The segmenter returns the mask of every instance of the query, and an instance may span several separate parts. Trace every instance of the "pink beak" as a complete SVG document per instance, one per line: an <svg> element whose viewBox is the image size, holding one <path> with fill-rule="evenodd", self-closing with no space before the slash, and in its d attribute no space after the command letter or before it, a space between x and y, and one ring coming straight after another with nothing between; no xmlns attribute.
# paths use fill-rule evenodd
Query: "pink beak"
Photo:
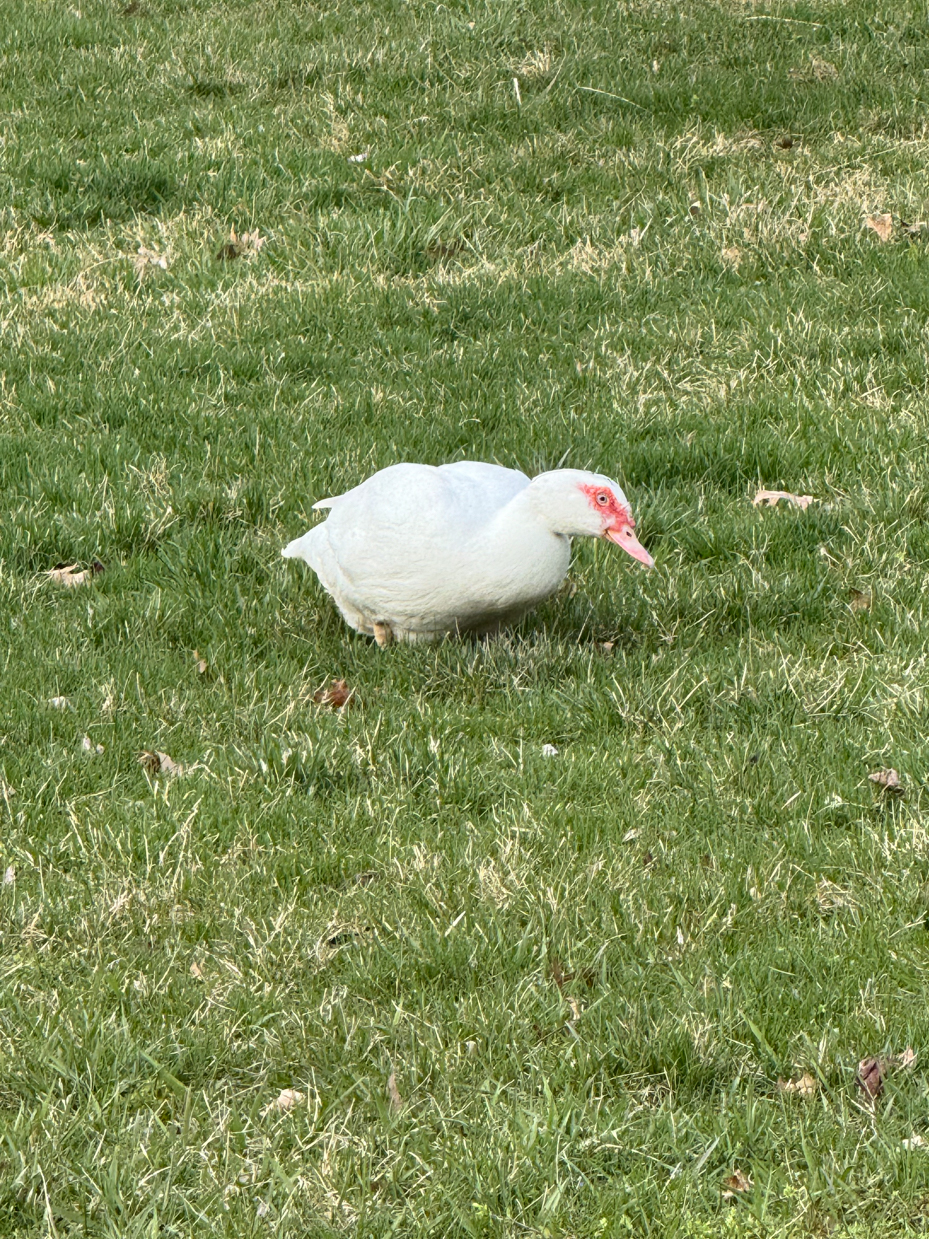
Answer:
<svg viewBox="0 0 929 1239"><path fill-rule="evenodd" d="M607 529L604 534L606 538L622 548L634 558L648 567L654 566L654 560L636 538L631 525L625 524L617 528Z"/></svg>

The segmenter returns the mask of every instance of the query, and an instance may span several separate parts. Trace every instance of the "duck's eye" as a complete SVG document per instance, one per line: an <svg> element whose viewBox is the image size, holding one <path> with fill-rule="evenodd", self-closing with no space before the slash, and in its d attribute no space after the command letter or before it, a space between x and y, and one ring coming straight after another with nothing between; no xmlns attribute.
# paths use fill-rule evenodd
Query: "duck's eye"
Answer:
<svg viewBox="0 0 929 1239"><path fill-rule="evenodd" d="M609 503L608 496L604 493L600 493L597 497L597 501L601 506L605 506Z"/></svg>

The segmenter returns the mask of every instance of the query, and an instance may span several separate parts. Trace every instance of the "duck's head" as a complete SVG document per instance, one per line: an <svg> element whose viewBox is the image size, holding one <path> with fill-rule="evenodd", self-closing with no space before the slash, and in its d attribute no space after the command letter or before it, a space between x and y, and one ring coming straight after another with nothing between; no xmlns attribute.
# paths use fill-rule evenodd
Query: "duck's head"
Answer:
<svg viewBox="0 0 929 1239"><path fill-rule="evenodd" d="M552 531L561 535L604 537L621 547L631 556L648 567L653 566L654 560L634 535L635 524L628 500L617 483L602 475L576 470L557 470L537 476L531 484L537 509Z"/></svg>

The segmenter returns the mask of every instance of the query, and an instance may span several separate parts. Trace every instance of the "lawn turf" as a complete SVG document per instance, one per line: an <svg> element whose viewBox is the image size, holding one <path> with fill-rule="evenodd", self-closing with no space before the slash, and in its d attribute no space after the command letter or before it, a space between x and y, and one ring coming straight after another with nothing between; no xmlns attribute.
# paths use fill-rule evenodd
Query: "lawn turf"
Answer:
<svg viewBox="0 0 929 1239"><path fill-rule="evenodd" d="M924 1233L929 1215L929 870L927 349L929 305L929 26L925 4L500 1L481 4L0 0L0 780L0 1231L5 1236L546 1236L892 1236ZM279 546L309 527L312 503L401 458L439 463L467 457L538 471L564 463L615 475L633 500L651 574L606 544L578 543L569 586L501 640L382 650L348 631L307 569L279 560ZM854 1080L860 1059L910 1047L917 1063L891 1071L873 1106ZM753 508L759 485L817 497L807 510ZM99 560L106 570L71 589L46 570ZM356 692L343 712L313 701L333 677ZM171 779L138 763L141 751L166 752L184 771ZM905 795L883 794L867 774L897 769ZM894 230L886 242L865 220L888 213Z"/></svg>

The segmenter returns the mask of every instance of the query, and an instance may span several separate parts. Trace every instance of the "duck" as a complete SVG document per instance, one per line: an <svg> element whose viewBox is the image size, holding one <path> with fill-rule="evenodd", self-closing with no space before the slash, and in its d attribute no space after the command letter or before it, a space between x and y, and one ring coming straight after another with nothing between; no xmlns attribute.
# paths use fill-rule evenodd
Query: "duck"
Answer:
<svg viewBox="0 0 929 1239"><path fill-rule="evenodd" d="M488 635L514 623L557 590L569 569L573 537L605 537L648 568L655 561L637 539L630 505L618 483L599 473L560 468L531 477L517 470L483 462L461 461L437 466L401 462L382 469L345 493L316 501L313 510L328 510L328 518L282 548L283 558L303 560L312 569L351 629L374 638L382 649L395 641L420 642L467 634Z"/></svg>

